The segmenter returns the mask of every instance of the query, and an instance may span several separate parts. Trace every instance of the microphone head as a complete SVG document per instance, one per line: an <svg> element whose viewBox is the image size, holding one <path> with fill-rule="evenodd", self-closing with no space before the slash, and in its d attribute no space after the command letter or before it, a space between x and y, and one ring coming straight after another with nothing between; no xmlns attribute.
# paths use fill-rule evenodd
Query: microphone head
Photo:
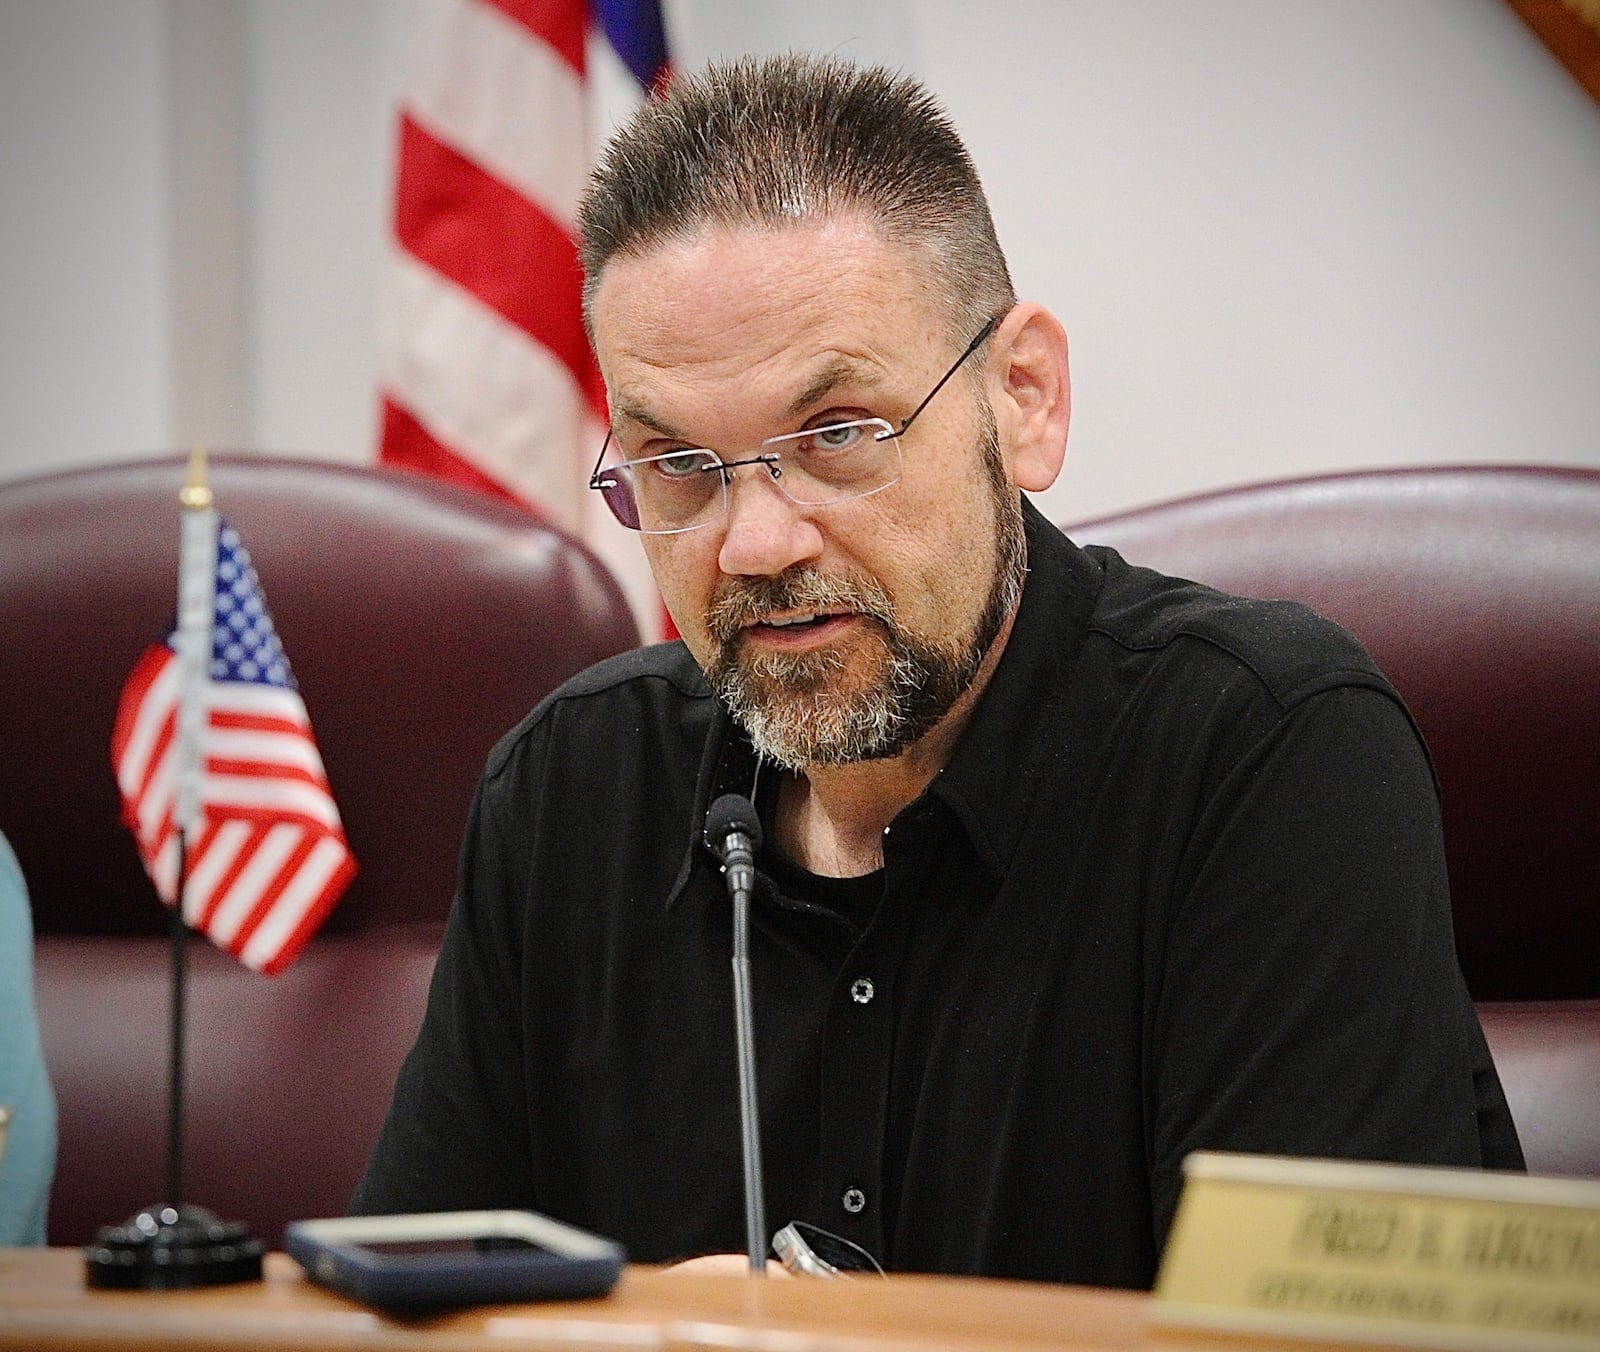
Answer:
<svg viewBox="0 0 1600 1352"><path fill-rule="evenodd" d="M728 837L735 832L743 833L749 840L752 853L759 850L762 840L762 829L755 807L749 799L739 794L725 794L714 801L708 810L704 831L705 842L720 860L725 857Z"/></svg>

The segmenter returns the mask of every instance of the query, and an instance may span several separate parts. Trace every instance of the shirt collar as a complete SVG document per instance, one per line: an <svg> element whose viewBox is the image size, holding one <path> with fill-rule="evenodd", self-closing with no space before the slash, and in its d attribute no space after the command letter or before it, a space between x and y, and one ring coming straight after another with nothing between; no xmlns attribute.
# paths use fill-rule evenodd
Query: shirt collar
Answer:
<svg viewBox="0 0 1600 1352"><path fill-rule="evenodd" d="M715 708L698 772L689 823L689 836L677 876L667 898L666 906L670 910L688 883L698 861L717 868L716 859L704 841L704 822L710 804L725 793L738 793L754 801L758 786L761 763L748 737L733 721L720 697L715 700Z"/></svg>
<svg viewBox="0 0 1600 1352"><path fill-rule="evenodd" d="M1101 567L1069 541L1024 497L1023 510L1028 570L1022 599L1002 656L946 767L929 786L926 794L944 803L963 826L979 858L997 881L1005 875L1030 825L1030 815L1037 806L1036 787L1051 758L1061 755L1060 738L1053 733L1071 696L1067 681L1101 586Z"/></svg>
<svg viewBox="0 0 1600 1352"><path fill-rule="evenodd" d="M1005 875L1027 828L1036 785L1049 757L1061 754L1057 739L1049 735L1067 699L1066 674L1085 632L1102 579L1100 566L1072 543L1024 497L1022 507L1029 568L1023 594L1005 650L948 763L922 797L940 800L962 825L983 865L997 880ZM699 769L684 858L666 903L669 910L685 888L698 861L715 868L715 860L703 839L703 825L708 805L723 793L736 792L755 800L762 766L747 736L718 700Z"/></svg>

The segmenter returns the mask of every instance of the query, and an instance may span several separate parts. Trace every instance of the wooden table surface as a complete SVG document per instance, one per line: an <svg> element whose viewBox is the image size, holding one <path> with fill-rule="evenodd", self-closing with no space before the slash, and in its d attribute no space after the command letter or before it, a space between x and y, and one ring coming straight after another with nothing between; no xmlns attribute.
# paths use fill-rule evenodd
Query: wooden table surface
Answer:
<svg viewBox="0 0 1600 1352"><path fill-rule="evenodd" d="M974 1279L910 1276L829 1281L687 1275L648 1267L630 1267L610 1297L600 1300L478 1308L425 1318L400 1318L376 1312L306 1281L297 1264L283 1254L270 1254L263 1282L180 1292L117 1292L86 1289L81 1251L74 1249L0 1249L0 1348L149 1349L415 1349L419 1352L496 1349L755 1349L765 1352L885 1352L889 1349L1065 1348L1091 1350L1159 1347L1147 1326L1149 1297L1134 1293Z"/></svg>

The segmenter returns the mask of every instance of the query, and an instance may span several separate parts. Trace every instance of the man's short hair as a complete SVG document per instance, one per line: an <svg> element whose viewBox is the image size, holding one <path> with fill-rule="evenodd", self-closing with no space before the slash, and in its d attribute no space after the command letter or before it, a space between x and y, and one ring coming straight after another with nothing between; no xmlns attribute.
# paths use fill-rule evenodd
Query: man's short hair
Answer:
<svg viewBox="0 0 1600 1352"><path fill-rule="evenodd" d="M616 255L637 255L710 226L769 228L856 213L876 222L890 242L926 252L934 269L934 294L948 306L954 339L963 342L987 320L1015 304L1015 294L976 169L947 116L920 83L884 67L858 67L839 59L792 55L740 59L676 80L664 97L652 99L615 135L600 159L579 211L586 316L592 324L592 300L605 265Z"/></svg>

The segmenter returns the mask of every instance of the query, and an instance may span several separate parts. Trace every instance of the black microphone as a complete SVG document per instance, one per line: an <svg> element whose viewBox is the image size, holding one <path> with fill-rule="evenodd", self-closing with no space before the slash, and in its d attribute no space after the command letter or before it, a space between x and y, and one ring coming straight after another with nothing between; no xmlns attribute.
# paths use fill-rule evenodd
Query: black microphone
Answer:
<svg viewBox="0 0 1600 1352"><path fill-rule="evenodd" d="M704 833L706 844L720 860L733 907L733 973L748 1255L752 1273L764 1275L767 1244L759 1134L759 1117L748 950L748 908L755 875L754 856L761 843L761 825L752 802L740 795L729 794L719 797L708 810Z"/></svg>
<svg viewBox="0 0 1600 1352"><path fill-rule="evenodd" d="M707 813L704 836L707 845L722 863L731 898L740 889L748 896L754 882L754 855L762 843L762 830L758 815L750 800L738 794L725 794L714 801Z"/></svg>

